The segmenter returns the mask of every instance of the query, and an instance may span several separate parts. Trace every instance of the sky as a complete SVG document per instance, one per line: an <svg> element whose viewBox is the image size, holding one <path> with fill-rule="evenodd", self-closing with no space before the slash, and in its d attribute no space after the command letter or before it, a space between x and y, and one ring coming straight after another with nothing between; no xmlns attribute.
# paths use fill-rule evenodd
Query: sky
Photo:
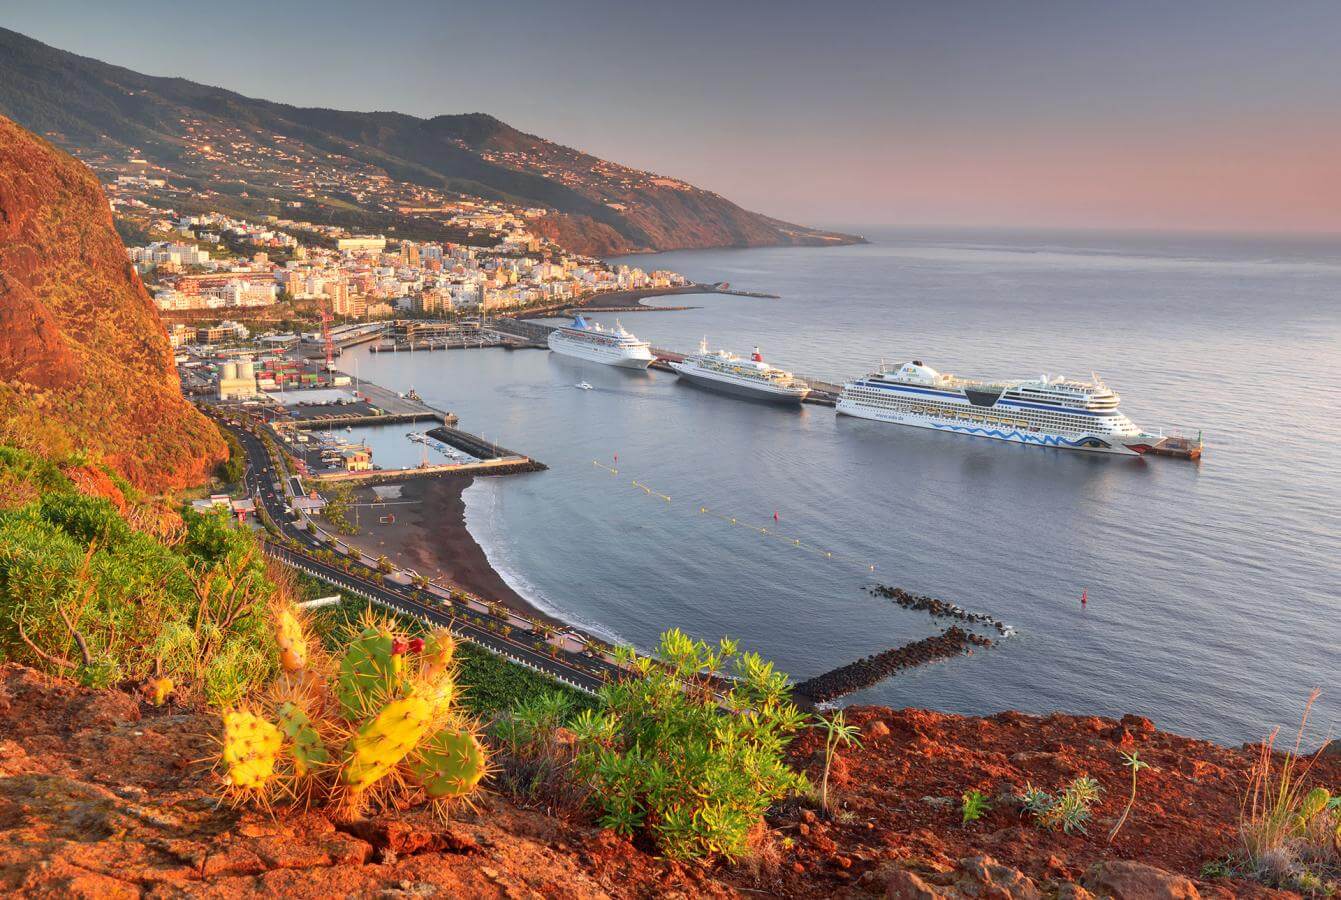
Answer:
<svg viewBox="0 0 1341 900"><path fill-rule="evenodd" d="M150 74L174 75L292 104L417 114L488 112L521 129L617 162L688 180L761 212L816 226L885 224L1172 229L1262 232L1341 232L1341 0L1107 0L930 0L923 2L684 0L643 5L632 0L437 2L418 0L193 3L0 0L0 24L55 46Z"/></svg>

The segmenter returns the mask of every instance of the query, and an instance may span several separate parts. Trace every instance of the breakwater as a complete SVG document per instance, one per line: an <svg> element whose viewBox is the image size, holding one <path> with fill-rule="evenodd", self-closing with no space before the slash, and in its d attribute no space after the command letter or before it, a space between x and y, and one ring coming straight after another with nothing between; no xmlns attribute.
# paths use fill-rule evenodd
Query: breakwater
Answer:
<svg viewBox="0 0 1341 900"><path fill-rule="evenodd" d="M523 461L537 465L542 469L547 467L524 455L478 436L453 427L443 425L429 430L427 436L463 451L481 460L492 460L505 459Z"/></svg>
<svg viewBox="0 0 1341 900"><path fill-rule="evenodd" d="M792 692L804 701L822 703L873 685L907 669L956 656L971 654L974 647L991 647L995 641L957 626L951 626L940 634L919 640L866 657L817 676L794 686Z"/></svg>
<svg viewBox="0 0 1341 900"><path fill-rule="evenodd" d="M1006 624L985 613L977 613L966 610L953 603L925 595L912 594L900 588L879 584L869 589L871 595L889 599L905 609L926 612L935 618L945 618L992 627L1003 636L1010 632Z"/></svg>

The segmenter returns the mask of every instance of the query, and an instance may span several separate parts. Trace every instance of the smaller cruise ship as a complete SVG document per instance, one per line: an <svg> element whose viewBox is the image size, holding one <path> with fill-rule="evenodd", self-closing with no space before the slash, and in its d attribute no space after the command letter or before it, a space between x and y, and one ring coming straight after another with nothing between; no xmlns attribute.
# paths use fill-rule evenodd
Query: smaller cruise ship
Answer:
<svg viewBox="0 0 1341 900"><path fill-rule="evenodd" d="M992 382L975 381L939 372L915 359L892 372L879 371L845 384L836 406L836 413L886 422L1030 445L1126 455L1142 455L1157 445L1160 439L1144 432L1118 409L1119 397L1096 376L1090 383L1045 375L1035 380Z"/></svg>
<svg viewBox="0 0 1341 900"><path fill-rule="evenodd" d="M670 366L679 376L696 385L726 393L775 403L800 404L811 391L807 383L794 377L792 373L769 365L764 361L759 349L755 347L749 359L742 359L724 350L709 351L706 338L700 344L699 353L687 357L681 362L669 362Z"/></svg>
<svg viewBox="0 0 1341 900"><path fill-rule="evenodd" d="M548 346L554 352L589 361L626 368L646 369L654 358L648 343L629 333L617 321L614 329L606 329L578 314L571 324L559 327L552 331L548 338Z"/></svg>

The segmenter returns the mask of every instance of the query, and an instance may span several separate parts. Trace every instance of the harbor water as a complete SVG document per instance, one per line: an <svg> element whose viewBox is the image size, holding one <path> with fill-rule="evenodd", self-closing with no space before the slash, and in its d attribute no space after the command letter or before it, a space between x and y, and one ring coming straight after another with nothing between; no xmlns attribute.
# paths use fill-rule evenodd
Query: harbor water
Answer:
<svg viewBox="0 0 1341 900"><path fill-rule="evenodd" d="M745 355L757 343L772 364L836 380L916 357L944 372L993 378L1099 375L1122 396L1122 410L1147 430L1173 425L1207 436L1204 461L1122 458L1022 446L839 417L826 407L780 408L705 392L666 373L621 371L536 350L377 354L356 347L341 366L460 415L462 427L546 462L546 473L478 480L466 491L467 524L503 577L532 602L606 636L647 648L671 625L708 639L730 634L799 679L938 631L944 624L867 594L876 581L941 598L1007 622L1016 633L993 648L902 674L847 700L982 714L1007 709L1148 715L1164 728L1233 743L1260 738L1272 725L1294 722L1313 686L1325 690L1314 712L1320 733L1341 731L1341 306L1341 242L1086 234L922 232L886 230L863 246L680 252L617 261L780 295L779 300L716 295L666 298L694 310L622 314L625 327L657 346L690 351L703 337ZM414 464L423 451L406 440L373 439L382 465Z"/></svg>

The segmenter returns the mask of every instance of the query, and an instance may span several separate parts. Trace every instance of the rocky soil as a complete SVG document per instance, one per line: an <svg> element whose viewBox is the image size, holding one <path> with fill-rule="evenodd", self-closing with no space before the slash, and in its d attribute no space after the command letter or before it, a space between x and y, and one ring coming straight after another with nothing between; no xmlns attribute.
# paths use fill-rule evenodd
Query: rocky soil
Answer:
<svg viewBox="0 0 1341 900"><path fill-rule="evenodd" d="M235 809L215 799L206 762L218 722L206 713L150 707L129 692L91 692L14 665L0 666L0 895L36 897L238 897L260 893L310 897L384 896L630 897L763 895L806 897L1170 897L1271 895L1249 883L1197 881L1201 865L1230 851L1248 753L1157 732L1144 719L1037 718L1010 713L984 719L872 708L851 711L866 735L863 749L846 753L833 773L838 815L827 821L799 804L781 811L758 859L730 866L675 865L588 823L564 821L491 795L445 824L418 810L341 826L316 813ZM1049 788L1082 771L1098 778L1106 788L1088 836L1044 833L1002 801L975 826L960 827L957 796L972 786L994 796L1028 780ZM1103 838L1125 799L1117 748L1137 748L1155 767L1142 773L1142 795L1131 820L1111 847ZM808 737L796 746L796 760L817 774L816 742ZM1336 783L1341 761L1331 756L1314 771Z"/></svg>

